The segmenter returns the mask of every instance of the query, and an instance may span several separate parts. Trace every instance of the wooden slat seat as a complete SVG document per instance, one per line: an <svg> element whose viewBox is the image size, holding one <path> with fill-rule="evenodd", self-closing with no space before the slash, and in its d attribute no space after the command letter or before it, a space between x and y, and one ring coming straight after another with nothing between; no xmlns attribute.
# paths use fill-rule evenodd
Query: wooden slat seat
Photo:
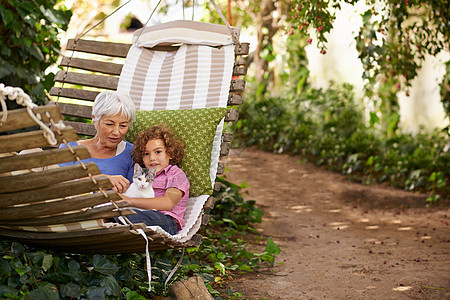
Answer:
<svg viewBox="0 0 450 300"><path fill-rule="evenodd" d="M4 221L9 221L8 223L16 225L31 223L25 221L26 219L39 218L39 223L37 219L35 224L57 224L52 222L43 216L63 214L64 213L69 216L68 212L80 210L92 206L101 204L105 202L105 196L101 193L90 193L85 195L70 197L72 198L61 198L61 200L52 201L48 202L32 203L28 205L1 208L4 215L0 221L0 225ZM113 191L105 191L110 200L119 200L121 199L119 195ZM12 223L11 220L20 220Z"/></svg>
<svg viewBox="0 0 450 300"><path fill-rule="evenodd" d="M101 219L110 219L119 215L118 212L110 207L96 207L98 208L80 210L80 211L72 213L68 213L64 212L64 214L53 215L48 217L31 218L23 219L19 219L0 221L0 224L4 225L5 224L9 226L46 226L79 222ZM124 208L129 205L126 203L118 203L118 207L121 207L120 215L125 216L130 215L135 213L132 209ZM102 203L106 200L103 200L103 202L97 201ZM100 200L100 197L97 199Z"/></svg>

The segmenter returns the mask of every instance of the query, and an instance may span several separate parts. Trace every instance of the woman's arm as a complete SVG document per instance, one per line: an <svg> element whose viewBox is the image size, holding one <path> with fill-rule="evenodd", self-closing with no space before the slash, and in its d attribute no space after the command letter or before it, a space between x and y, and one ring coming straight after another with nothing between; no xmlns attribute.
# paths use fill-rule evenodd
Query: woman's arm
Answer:
<svg viewBox="0 0 450 300"><path fill-rule="evenodd" d="M160 211L170 211L181 199L184 193L180 190L172 187L167 189L163 197L147 198L132 198L121 195L122 199L125 200L133 206L141 209L150 210L154 209Z"/></svg>

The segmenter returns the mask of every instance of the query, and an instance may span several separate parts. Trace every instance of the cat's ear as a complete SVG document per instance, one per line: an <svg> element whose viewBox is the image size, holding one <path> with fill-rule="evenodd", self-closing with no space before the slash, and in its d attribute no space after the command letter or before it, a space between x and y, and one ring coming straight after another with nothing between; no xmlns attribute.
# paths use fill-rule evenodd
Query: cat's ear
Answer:
<svg viewBox="0 0 450 300"><path fill-rule="evenodd" d="M149 173L156 174L157 167L153 167L155 168L151 168L149 171Z"/></svg>
<svg viewBox="0 0 450 300"><path fill-rule="evenodd" d="M140 165L137 163L135 163L134 168L134 172L137 173L142 173L142 169Z"/></svg>

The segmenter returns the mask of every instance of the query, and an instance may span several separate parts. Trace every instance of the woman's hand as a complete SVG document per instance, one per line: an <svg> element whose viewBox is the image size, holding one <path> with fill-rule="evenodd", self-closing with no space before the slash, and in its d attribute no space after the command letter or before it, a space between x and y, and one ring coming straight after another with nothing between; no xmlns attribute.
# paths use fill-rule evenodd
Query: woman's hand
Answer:
<svg viewBox="0 0 450 300"><path fill-rule="evenodd" d="M129 180L124 177L121 175L106 175L110 180L113 185L114 185L113 190L121 194L125 192L128 188L130 184Z"/></svg>

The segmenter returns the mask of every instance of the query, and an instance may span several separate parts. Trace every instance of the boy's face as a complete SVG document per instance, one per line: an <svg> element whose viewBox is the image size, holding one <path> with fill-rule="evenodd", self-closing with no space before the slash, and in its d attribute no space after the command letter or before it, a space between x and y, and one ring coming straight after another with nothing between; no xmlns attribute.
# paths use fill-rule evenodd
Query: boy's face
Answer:
<svg viewBox="0 0 450 300"><path fill-rule="evenodd" d="M160 171L168 166L171 158L167 153L164 143L161 139L153 139L148 141L145 147L145 151L143 157L143 162L146 168L150 169L156 167L156 173L160 172Z"/></svg>

